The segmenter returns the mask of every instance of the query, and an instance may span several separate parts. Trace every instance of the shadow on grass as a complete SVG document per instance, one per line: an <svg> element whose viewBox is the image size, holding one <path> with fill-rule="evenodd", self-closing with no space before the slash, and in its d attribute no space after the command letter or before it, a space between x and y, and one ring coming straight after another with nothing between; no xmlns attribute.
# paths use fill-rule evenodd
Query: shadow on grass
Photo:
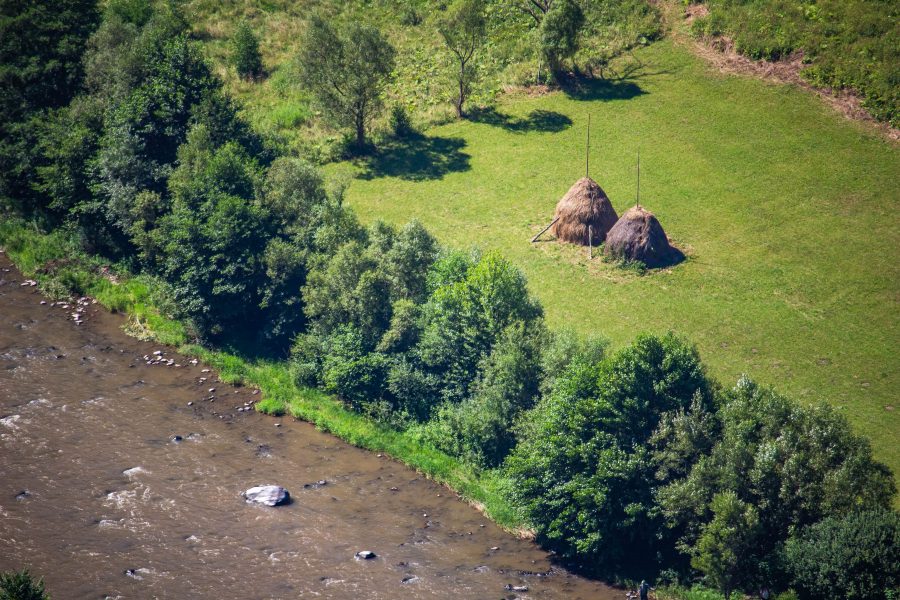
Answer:
<svg viewBox="0 0 900 600"><path fill-rule="evenodd" d="M356 162L366 169L357 177L368 180L381 177L395 177L406 180L417 181L443 178L448 173L466 171L470 169L470 155L462 151L466 144L462 138L432 137L415 133L401 139L393 139L385 142L370 155L358 158Z"/></svg>
<svg viewBox="0 0 900 600"><path fill-rule="evenodd" d="M581 77L568 77L560 82L560 87L567 96L573 99L583 101L596 101L629 100L647 93L636 83L630 78L609 79Z"/></svg>
<svg viewBox="0 0 900 600"><path fill-rule="evenodd" d="M558 112L537 109L533 111L525 118L517 117L498 112L494 107L471 110L467 118L471 121L499 127L511 132L520 133L536 132L553 133L562 131L571 126L573 122L569 117Z"/></svg>

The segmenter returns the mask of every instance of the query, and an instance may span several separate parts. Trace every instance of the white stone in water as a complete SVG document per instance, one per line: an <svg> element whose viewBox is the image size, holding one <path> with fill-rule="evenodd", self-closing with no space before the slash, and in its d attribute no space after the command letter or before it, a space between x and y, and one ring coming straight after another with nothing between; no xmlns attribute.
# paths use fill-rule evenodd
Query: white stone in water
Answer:
<svg viewBox="0 0 900 600"><path fill-rule="evenodd" d="M137 466L123 471L123 474L130 478L142 474L148 474L151 472L141 466Z"/></svg>
<svg viewBox="0 0 900 600"><path fill-rule="evenodd" d="M273 485L263 485L250 488L241 494L248 503L260 504L266 506L276 506L287 503L290 498L288 491L281 486Z"/></svg>

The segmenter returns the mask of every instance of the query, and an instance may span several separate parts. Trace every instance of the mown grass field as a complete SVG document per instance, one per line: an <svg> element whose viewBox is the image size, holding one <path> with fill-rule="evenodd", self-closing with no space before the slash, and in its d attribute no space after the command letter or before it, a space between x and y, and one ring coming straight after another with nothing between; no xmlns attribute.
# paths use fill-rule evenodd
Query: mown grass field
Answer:
<svg viewBox="0 0 900 600"><path fill-rule="evenodd" d="M865 126L842 118L808 92L744 77L718 74L685 47L669 39L636 52L618 65L620 73L630 65L638 69L629 79L599 82L577 93L503 97L495 112L429 129L421 137L388 145L374 159L328 166L328 173L354 177L347 197L364 220L383 219L398 224L417 217L447 245L499 249L524 270L552 325L608 337L619 346L644 331L680 331L695 342L716 376L728 386L743 372L802 401L825 400L841 408L860 430L871 437L878 457L900 473L900 358L900 268L897 261L900 244L900 155L896 146ZM635 202L635 156L641 150L641 203L654 212L689 259L675 268L642 276L586 256L585 251L548 242L530 244L528 240L550 220L556 202L584 171L584 138L588 114L592 121L591 175L600 182L620 214Z"/></svg>

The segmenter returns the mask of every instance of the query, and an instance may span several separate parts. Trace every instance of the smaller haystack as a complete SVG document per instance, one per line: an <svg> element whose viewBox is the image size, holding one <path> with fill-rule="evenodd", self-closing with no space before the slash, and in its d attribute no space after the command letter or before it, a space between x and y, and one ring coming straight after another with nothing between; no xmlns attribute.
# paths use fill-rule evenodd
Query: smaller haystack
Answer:
<svg viewBox="0 0 900 600"><path fill-rule="evenodd" d="M551 230L558 240L581 245L598 245L605 240L609 231L617 221L618 217L608 197L599 185L590 177L583 177L574 184L557 204ZM589 233L592 239L588 241Z"/></svg>
<svg viewBox="0 0 900 600"><path fill-rule="evenodd" d="M654 215L639 204L626 211L623 215L607 234L604 253L614 258L641 262L648 267L653 268L667 266L678 262L684 258L682 253L670 245L668 238L661 225Z"/></svg>

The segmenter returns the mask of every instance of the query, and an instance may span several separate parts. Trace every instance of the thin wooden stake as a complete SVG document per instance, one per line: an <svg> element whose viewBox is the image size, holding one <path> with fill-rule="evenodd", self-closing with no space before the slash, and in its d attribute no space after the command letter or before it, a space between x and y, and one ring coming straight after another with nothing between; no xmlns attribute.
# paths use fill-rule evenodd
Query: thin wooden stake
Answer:
<svg viewBox="0 0 900 600"><path fill-rule="evenodd" d="M637 155L637 181L636 200L636 204L640 207L640 151L638 148Z"/></svg>
<svg viewBox="0 0 900 600"><path fill-rule="evenodd" d="M553 219L551 223L547 226L540 232L531 239L532 244L533 243L544 233L548 230L558 221L560 217L558 215L557 217Z"/></svg>
<svg viewBox="0 0 900 600"><path fill-rule="evenodd" d="M585 176L589 178L589 160L590 138L590 113L588 116L587 130L586 151L586 172Z"/></svg>
<svg viewBox="0 0 900 600"><path fill-rule="evenodd" d="M593 226L589 225L588 232L589 250L588 259L591 260L592 258L592 227Z"/></svg>

